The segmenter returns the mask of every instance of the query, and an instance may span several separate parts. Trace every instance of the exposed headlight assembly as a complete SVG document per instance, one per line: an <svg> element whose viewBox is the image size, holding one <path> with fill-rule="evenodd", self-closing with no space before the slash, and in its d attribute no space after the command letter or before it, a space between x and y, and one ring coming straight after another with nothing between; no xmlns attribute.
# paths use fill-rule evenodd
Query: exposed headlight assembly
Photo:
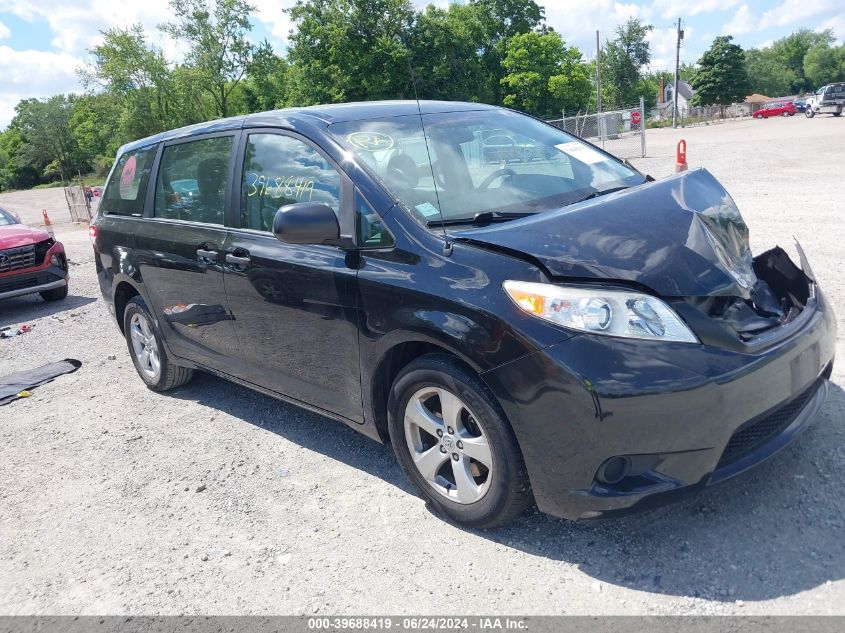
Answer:
<svg viewBox="0 0 845 633"><path fill-rule="evenodd" d="M697 338L671 308L658 298L645 294L620 290L609 290L507 280L503 285L507 294L522 311L564 327L590 333L629 338L690 343L699 343Z"/></svg>

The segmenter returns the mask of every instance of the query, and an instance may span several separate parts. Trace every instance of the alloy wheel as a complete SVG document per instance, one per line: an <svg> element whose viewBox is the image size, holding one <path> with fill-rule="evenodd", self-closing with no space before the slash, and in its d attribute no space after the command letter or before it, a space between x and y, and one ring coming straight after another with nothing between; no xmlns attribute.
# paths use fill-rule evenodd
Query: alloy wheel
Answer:
<svg viewBox="0 0 845 633"><path fill-rule="evenodd" d="M488 438L479 420L460 398L446 389L435 387L427 387L416 392L409 400L404 414L404 428L407 445L415 467L429 485L443 497L460 504L470 504L480 501L490 488L494 466Z"/></svg>
<svg viewBox="0 0 845 633"><path fill-rule="evenodd" d="M139 367L146 377L153 381L159 378L161 370L161 364L159 348L150 323L146 316L137 312L131 316L130 325L130 335L133 352Z"/></svg>

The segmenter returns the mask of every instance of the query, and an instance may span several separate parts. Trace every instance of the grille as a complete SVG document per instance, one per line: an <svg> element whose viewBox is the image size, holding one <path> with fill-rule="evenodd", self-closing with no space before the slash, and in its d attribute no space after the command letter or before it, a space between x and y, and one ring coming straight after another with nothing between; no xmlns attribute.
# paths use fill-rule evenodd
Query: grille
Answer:
<svg viewBox="0 0 845 633"><path fill-rule="evenodd" d="M31 267L35 264L35 245L29 245L22 247L0 250L0 273Z"/></svg>
<svg viewBox="0 0 845 633"><path fill-rule="evenodd" d="M728 466L758 447L787 428L794 420L818 389L819 385L818 380L803 392L763 419L747 424L736 431L729 441L716 469Z"/></svg>
<svg viewBox="0 0 845 633"><path fill-rule="evenodd" d="M4 283L0 279L0 294L35 286L40 284L38 278L33 277L25 280L15 280Z"/></svg>

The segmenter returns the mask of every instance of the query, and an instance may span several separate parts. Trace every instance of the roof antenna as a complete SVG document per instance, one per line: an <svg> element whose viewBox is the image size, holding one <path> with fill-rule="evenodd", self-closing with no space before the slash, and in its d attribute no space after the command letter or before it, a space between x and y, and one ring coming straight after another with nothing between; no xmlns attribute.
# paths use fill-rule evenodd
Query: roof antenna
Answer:
<svg viewBox="0 0 845 633"><path fill-rule="evenodd" d="M432 177L433 186L441 221L441 228L443 232L444 240L443 254L448 257L452 255L453 248L448 236L442 214L442 209L439 198L439 194L430 152L428 139L425 127L419 99L417 89L415 78L411 62L410 55L407 57L410 76L418 111L428 159Z"/></svg>

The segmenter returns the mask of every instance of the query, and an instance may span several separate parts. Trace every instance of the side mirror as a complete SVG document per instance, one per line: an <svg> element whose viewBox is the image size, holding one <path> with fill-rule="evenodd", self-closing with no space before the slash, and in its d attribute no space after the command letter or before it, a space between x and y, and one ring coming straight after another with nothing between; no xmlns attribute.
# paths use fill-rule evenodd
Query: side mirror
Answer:
<svg viewBox="0 0 845 633"><path fill-rule="evenodd" d="M327 204L304 202L283 206L276 212L273 223L273 233L280 242L292 244L337 244L340 239L340 227L334 211Z"/></svg>

